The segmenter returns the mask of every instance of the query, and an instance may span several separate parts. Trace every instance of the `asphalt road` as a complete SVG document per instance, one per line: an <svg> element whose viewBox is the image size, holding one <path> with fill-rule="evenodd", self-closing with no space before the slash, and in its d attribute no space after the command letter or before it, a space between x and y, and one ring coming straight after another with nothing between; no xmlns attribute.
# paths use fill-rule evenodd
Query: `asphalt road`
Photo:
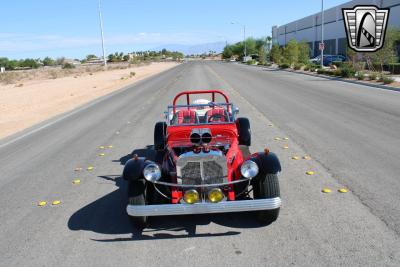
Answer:
<svg viewBox="0 0 400 267"><path fill-rule="evenodd" d="M207 62L189 62L98 99L74 111L64 114L0 141L0 266L92 266L115 265L154 266L189 265L314 266L400 266L400 160L400 93L291 73L229 63ZM249 117L252 124L253 142L252 151L262 150L266 145L282 159L283 171L280 176L283 205L278 221L262 228L250 214L202 215L153 218L149 228L142 232L132 229L125 213L125 184L120 177L124 162L134 149L141 149L152 143L153 127L156 121L162 120L162 113L177 92L188 89L208 89L213 88L224 89L240 109L241 116ZM348 193L337 193L342 186L351 189ZM326 187L333 190L330 194L321 193L321 189ZM38 208L37 201L47 201L47 205ZM276 141L275 137L289 137L289 140ZM79 177L81 184L75 185L71 182ZM304 173L310 169L316 174L309 176ZM52 200L61 200L59 205L51 205ZM299 160L290 159L295 155L301 156ZM312 159L301 159L305 155L310 155Z"/></svg>

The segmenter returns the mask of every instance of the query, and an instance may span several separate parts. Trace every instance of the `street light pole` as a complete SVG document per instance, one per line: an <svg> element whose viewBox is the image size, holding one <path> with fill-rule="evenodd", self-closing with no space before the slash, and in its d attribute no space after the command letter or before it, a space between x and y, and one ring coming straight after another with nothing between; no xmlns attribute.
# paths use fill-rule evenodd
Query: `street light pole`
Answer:
<svg viewBox="0 0 400 267"><path fill-rule="evenodd" d="M107 65L107 63L105 55L104 37L103 30L103 25L102 20L101 9L100 0L98 0L98 8L100 24L101 35L102 45L103 61L104 67L108 66Z"/></svg>
<svg viewBox="0 0 400 267"><path fill-rule="evenodd" d="M247 54L247 50L246 37L246 29L245 25L243 25L244 39L244 55L246 58Z"/></svg>
<svg viewBox="0 0 400 267"><path fill-rule="evenodd" d="M321 50L321 68L323 68L323 63L324 47L325 49L324 42L324 0L321 0L321 42L323 45L322 49Z"/></svg>

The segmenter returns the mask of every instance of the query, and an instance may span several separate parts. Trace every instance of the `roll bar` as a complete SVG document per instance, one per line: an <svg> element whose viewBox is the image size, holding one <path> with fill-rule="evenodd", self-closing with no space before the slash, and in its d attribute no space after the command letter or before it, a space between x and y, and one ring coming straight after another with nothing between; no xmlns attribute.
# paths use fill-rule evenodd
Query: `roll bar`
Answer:
<svg viewBox="0 0 400 267"><path fill-rule="evenodd" d="M217 90L196 90L194 91L184 91L176 95L173 101L173 111L175 114L176 110L176 103L179 98L184 95L186 95L187 106L188 105L190 105L190 95L195 94L212 94L212 102L215 102L215 95L218 94L224 97L225 100L228 105L229 101L229 100L226 94L221 91Z"/></svg>

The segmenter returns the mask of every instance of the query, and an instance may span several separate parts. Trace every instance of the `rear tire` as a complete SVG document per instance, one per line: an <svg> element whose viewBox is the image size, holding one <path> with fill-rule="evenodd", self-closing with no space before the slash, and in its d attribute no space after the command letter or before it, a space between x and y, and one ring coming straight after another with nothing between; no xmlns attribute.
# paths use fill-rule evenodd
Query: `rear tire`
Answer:
<svg viewBox="0 0 400 267"><path fill-rule="evenodd" d="M128 204L131 205L146 205L146 188L145 181L140 179L141 180L129 181L128 188ZM148 217L146 216L129 216L130 220L134 227L139 228L137 229L142 229L146 227L148 222Z"/></svg>
<svg viewBox="0 0 400 267"><path fill-rule="evenodd" d="M154 133L154 149L157 151L163 150L165 149L166 141L166 132L167 124L164 122L158 122L155 124Z"/></svg>
<svg viewBox="0 0 400 267"><path fill-rule="evenodd" d="M246 118L238 118L236 121L239 137L239 145L251 146L251 134L250 123L248 119Z"/></svg>
<svg viewBox="0 0 400 267"><path fill-rule="evenodd" d="M260 179L256 180L253 186L254 190L254 199L260 199L280 197L279 183L277 174L267 174L263 177L260 177ZM263 224L267 225L277 220L279 214L280 208L270 210L263 210L257 212L257 219Z"/></svg>

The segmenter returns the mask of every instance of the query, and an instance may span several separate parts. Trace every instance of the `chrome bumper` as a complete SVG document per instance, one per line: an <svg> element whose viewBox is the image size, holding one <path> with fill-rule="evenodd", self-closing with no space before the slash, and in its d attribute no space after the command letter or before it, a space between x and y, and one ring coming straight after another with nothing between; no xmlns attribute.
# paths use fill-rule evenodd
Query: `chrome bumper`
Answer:
<svg viewBox="0 0 400 267"><path fill-rule="evenodd" d="M181 204L172 204L150 205L128 205L126 209L128 214L131 216L157 216L180 215L195 214L218 213L223 213L247 211L268 210L279 208L281 205L281 200L280 196L275 198L263 199L249 200L227 201L216 203L211 203Z"/></svg>

